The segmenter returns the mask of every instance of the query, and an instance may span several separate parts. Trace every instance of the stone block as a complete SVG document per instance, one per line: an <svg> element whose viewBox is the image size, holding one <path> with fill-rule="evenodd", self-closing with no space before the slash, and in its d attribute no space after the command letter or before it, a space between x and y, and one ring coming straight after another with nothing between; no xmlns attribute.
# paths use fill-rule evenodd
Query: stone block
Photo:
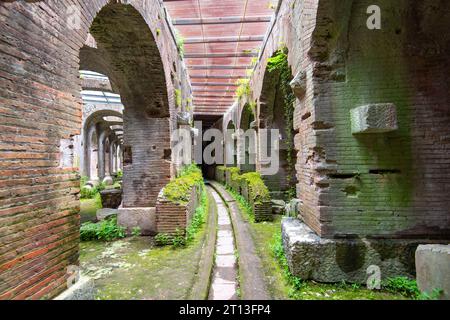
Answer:
<svg viewBox="0 0 450 320"><path fill-rule="evenodd" d="M117 216L118 212L118 210L116 209L104 208L102 209L98 209L96 212L96 216L98 221L102 221L103 220L108 219L114 216Z"/></svg>
<svg viewBox="0 0 450 320"><path fill-rule="evenodd" d="M271 201L272 209L272 213L275 214L284 214L285 210L286 203L282 200L280 200L272 199Z"/></svg>
<svg viewBox="0 0 450 320"><path fill-rule="evenodd" d="M418 286L421 291L430 294L436 289L442 290L440 298L443 299L450 299L450 245L419 245L416 251L415 256L417 280Z"/></svg>
<svg viewBox="0 0 450 320"><path fill-rule="evenodd" d="M125 227L127 231L130 235L134 227L139 227L142 235L152 235L156 234L156 211L155 207L126 208L121 207L118 211L118 218L117 220L119 225Z"/></svg>
<svg viewBox="0 0 450 320"><path fill-rule="evenodd" d="M345 281L366 284L369 276L367 269L371 266L380 267L381 279L400 276L414 277L415 270L414 261L414 252L421 241L404 239L398 240L376 239L329 239L321 238L306 225L296 218L284 218L282 222L282 234L283 244L290 271L295 275L303 279L308 279L328 283Z"/></svg>
<svg viewBox="0 0 450 320"><path fill-rule="evenodd" d="M121 189L117 189L109 188L111 189L106 189L100 192L102 204L103 209L104 208L108 208L117 209L120 205L122 201L122 191Z"/></svg>
<svg viewBox="0 0 450 320"><path fill-rule="evenodd" d="M286 204L285 208L285 212L287 216L292 217L296 217L299 215L301 206L302 205L302 201L294 198L290 202Z"/></svg>
<svg viewBox="0 0 450 320"><path fill-rule="evenodd" d="M385 103L383 104L371 104L358 107L351 110L351 125L353 134L374 133L382 133L394 131L398 129L396 107L393 103Z"/></svg>
<svg viewBox="0 0 450 320"><path fill-rule="evenodd" d="M294 78L291 82L290 85L296 97L300 99L301 98L306 94L307 86L307 79L306 72L304 71L300 71Z"/></svg>
<svg viewBox="0 0 450 320"><path fill-rule="evenodd" d="M56 300L95 300L95 288L94 281L90 278L85 276L81 276L76 283L71 286L66 290L53 299Z"/></svg>

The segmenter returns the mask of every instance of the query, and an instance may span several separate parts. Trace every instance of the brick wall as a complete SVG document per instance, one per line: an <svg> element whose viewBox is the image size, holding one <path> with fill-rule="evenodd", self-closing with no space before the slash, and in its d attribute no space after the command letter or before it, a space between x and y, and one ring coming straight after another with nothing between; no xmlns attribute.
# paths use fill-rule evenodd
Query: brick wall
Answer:
<svg viewBox="0 0 450 320"><path fill-rule="evenodd" d="M34 3L16 2L0 4L0 125L0 299L43 298L53 297L66 288L66 267L78 263L79 223L79 202L77 196L79 191L78 168L60 168L60 141L80 134L81 124L81 82L79 78L80 50L86 41L89 29L96 15L108 0L63 0ZM125 105L140 107L163 107L167 134L177 124L167 119L175 119L176 115L173 93L174 87L182 88L184 96L190 96L190 89L183 64L179 59L170 28L165 19L165 14L157 0L142 1L129 1L130 5L113 5L126 7L122 21L114 25L116 31L124 30L128 32L132 26L137 33L127 33L136 37L149 33L145 31L149 25L155 41L119 57L107 51L102 60L111 63L106 73L112 81L113 88L118 88ZM67 23L67 7L74 4L81 12L81 29L71 29ZM158 68L151 70L142 67L143 58L138 56L141 52L161 57ZM165 92L165 99L154 105L153 89ZM164 166L164 181L173 171L169 160L164 159L168 164ZM120 73L120 66L112 62L125 62L132 67ZM150 98L145 101L139 99L138 93L146 92L148 88L152 89L144 96ZM102 49L102 40L97 32L98 49ZM162 120L157 119L151 125L160 126ZM136 13L140 13L146 20L141 19ZM114 50L127 49L117 47L117 42ZM160 31L156 37L157 27Z"/></svg>
<svg viewBox="0 0 450 320"><path fill-rule="evenodd" d="M299 0L283 2L274 25L267 37L260 60L251 79L252 95L249 100L258 100L258 112L266 106L268 93L264 89L267 59L284 44L289 50L288 57L294 76L303 71L306 76L306 92L297 99L294 117L295 145L298 152L296 169L297 197L303 201L300 217L319 235L327 237L448 238L450 233L449 194L450 173L449 152L449 85L447 80L449 71L448 1L423 1L419 4L412 0L392 1L366 1ZM399 130L390 133L355 135L351 132L350 109L371 103L394 103L397 108ZM368 5L380 5L382 16L382 30L369 30L366 26ZM224 116L223 123L240 116L245 100Z"/></svg>
<svg viewBox="0 0 450 320"><path fill-rule="evenodd" d="M199 187L192 187L190 199L187 204L177 204L167 200L163 195L162 190L158 197L156 205L156 228L158 233L170 235L175 235L179 231L184 232L189 225L196 210L200 204L202 191Z"/></svg>

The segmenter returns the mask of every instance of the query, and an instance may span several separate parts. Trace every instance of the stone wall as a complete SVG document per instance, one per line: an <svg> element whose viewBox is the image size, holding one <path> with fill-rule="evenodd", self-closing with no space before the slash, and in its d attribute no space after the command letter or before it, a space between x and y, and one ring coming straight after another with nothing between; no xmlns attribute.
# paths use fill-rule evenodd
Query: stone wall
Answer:
<svg viewBox="0 0 450 320"><path fill-rule="evenodd" d="M2 40L0 66L0 129L2 138L0 144L0 282L0 299L43 298L53 297L66 288L66 266L78 264L79 222L79 183L78 168L61 166L60 142L80 134L81 124L81 81L79 77L80 59L89 67L80 52L88 37L88 32L95 17L109 1L105 0L62 0L34 3L16 2L0 3L0 36ZM108 4L110 10L113 5L121 15L121 22L109 24L112 37L117 36L113 46L114 51L106 51L107 36L99 34L105 14L96 21L97 49L103 50L102 59L92 61L93 67L87 69L104 73L110 78L112 87L121 94L125 108L132 105L141 108L143 113L161 118L151 123L159 127L164 120L167 133L176 126L176 112L174 98L174 87L182 89L183 96L189 96L191 91L183 63L179 58L171 27L167 22L165 12L158 0L128 1L129 4ZM161 180L166 181L174 173L169 156L161 150L158 157L164 155L164 159L158 159L159 163L165 163ZM67 9L70 4L81 12L80 27L72 24L74 16L69 15ZM140 48L127 47L132 37L149 36ZM153 98L156 89L166 94L164 99L155 104ZM148 54L157 59L149 60L142 59L141 53ZM139 201L154 202L149 196L143 195ZM165 120L155 113L155 109L161 110ZM166 139L161 148L168 148L170 142ZM152 70L142 64L154 62ZM131 68L125 70L121 67L124 63ZM125 31L128 38L124 38L120 30Z"/></svg>

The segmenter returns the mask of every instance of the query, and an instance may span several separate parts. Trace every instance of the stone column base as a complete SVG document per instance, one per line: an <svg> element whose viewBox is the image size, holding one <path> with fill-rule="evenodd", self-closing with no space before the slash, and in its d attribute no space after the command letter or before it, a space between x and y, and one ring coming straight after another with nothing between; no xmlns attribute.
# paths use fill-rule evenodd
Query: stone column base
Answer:
<svg viewBox="0 0 450 320"><path fill-rule="evenodd" d="M430 242L429 240L411 239L331 239L321 238L306 225L296 218L284 218L282 222L282 236L285 253L291 273L305 280L309 279L327 283L346 281L353 283L367 284L367 280L379 270L382 280L391 277L402 276L415 277L415 250L419 244Z"/></svg>
<svg viewBox="0 0 450 320"><path fill-rule="evenodd" d="M118 210L118 216L117 220L119 225L125 227L130 235L134 227L139 227L141 231L141 235L156 235L156 207L146 207L130 208L126 208L120 207Z"/></svg>

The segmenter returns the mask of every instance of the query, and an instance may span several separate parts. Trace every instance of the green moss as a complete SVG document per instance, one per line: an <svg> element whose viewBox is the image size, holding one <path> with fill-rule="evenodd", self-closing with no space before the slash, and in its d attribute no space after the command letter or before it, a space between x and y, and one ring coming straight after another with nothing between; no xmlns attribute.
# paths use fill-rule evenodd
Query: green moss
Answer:
<svg viewBox="0 0 450 320"><path fill-rule="evenodd" d="M240 79L236 82L238 85L238 86L236 90L236 95L239 99L245 96L250 96L251 94L251 89L249 81L249 79Z"/></svg>
<svg viewBox="0 0 450 320"><path fill-rule="evenodd" d="M179 30L175 30L176 43L178 51L182 59L184 56L184 39L178 31Z"/></svg>
<svg viewBox="0 0 450 320"><path fill-rule="evenodd" d="M247 182L248 188L249 196L253 201L255 203L261 203L266 201L270 201L270 195L269 190L265 184L260 174L256 172L250 172L242 175L241 177Z"/></svg>
<svg viewBox="0 0 450 320"><path fill-rule="evenodd" d="M279 72L279 85L283 99L285 126L284 135L286 138L283 142L285 145L287 153L286 156L288 174L286 175L287 183L292 186L287 193L287 198L294 198L296 194L292 179L295 175L294 144L294 134L293 125L295 96L291 88L290 83L292 80L292 71L288 62L288 49L285 47L276 52L272 57L268 59L267 68L269 73Z"/></svg>
<svg viewBox="0 0 450 320"><path fill-rule="evenodd" d="M166 199L174 203L185 205L189 202L191 195L192 188L195 186L201 187L203 184L203 179L201 171L197 166L193 165L186 167L181 170L178 177L174 179L165 186L163 190L163 194Z"/></svg>
<svg viewBox="0 0 450 320"><path fill-rule="evenodd" d="M97 218L96 217L96 212L97 210L102 208L101 197L99 193L97 193L95 197L92 199L81 199L80 202L80 217L81 223L83 223L89 221L95 222Z"/></svg>
<svg viewBox="0 0 450 320"><path fill-rule="evenodd" d="M175 95L175 104L177 108L181 108L182 104L182 94L180 89L175 89L174 93Z"/></svg>

